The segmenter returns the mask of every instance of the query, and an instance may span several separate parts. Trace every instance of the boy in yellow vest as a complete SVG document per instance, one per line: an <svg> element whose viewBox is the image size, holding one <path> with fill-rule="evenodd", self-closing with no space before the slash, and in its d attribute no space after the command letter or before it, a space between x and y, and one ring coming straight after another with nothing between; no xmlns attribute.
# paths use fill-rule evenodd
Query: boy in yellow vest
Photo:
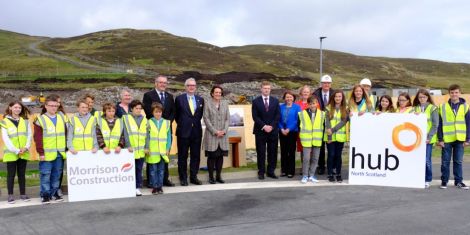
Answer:
<svg viewBox="0 0 470 235"><path fill-rule="evenodd" d="M171 147L171 132L170 121L162 118L163 106L159 103L156 102L151 105L151 112L153 116L148 122L148 130L145 151L147 154L146 159L147 167L149 168L150 180L150 185L153 187L152 194L163 194L162 186L163 186L164 169L165 163L169 163L169 154Z"/></svg>
<svg viewBox="0 0 470 235"><path fill-rule="evenodd" d="M15 174L18 172L18 180L20 191L20 199L24 201L30 201L29 197L25 193L25 174L27 163L29 159L29 149L31 145L32 135L32 131L28 119L29 111L20 101L14 101L9 104L5 111L5 115L4 120L0 121L0 125L2 130L2 137L4 144L4 149L3 162L5 162L7 166L7 177L8 199L8 203L13 204L15 201L13 194Z"/></svg>
<svg viewBox="0 0 470 235"><path fill-rule="evenodd" d="M307 99L308 105L308 109L305 110L299 113L300 127L300 131L299 136L303 149L303 153L302 172L303 176L300 183L306 183L310 181L316 184L318 181L314 174L318 163L318 159L323 140L324 125L325 119L328 118L324 111L317 109L317 105L318 101L316 96L313 95Z"/></svg>
<svg viewBox="0 0 470 235"><path fill-rule="evenodd" d="M110 103L105 103L103 106L103 111L104 115L99 117L97 121L98 121L98 125L104 142L102 146L100 143L100 148L107 154L111 152L111 150L118 154L125 145L124 132L123 133L124 125L122 119L116 117L116 106ZM100 135L97 133L98 137Z"/></svg>
<svg viewBox="0 0 470 235"><path fill-rule="evenodd" d="M40 116L39 115L34 123L34 139L36 146L36 150L39 155L39 165L41 190L42 204L49 204L52 197L54 197L57 202L63 201L63 198L57 194L58 187L59 189L60 176L63 166L63 159L67 156L65 155L66 143L66 135L67 125L66 120L63 114L58 113L58 109L60 105L56 97L48 96L46 99L45 104Z"/></svg>
<svg viewBox="0 0 470 235"><path fill-rule="evenodd" d="M99 147L96 132L96 127L97 125L96 118L89 113L89 107L86 100L82 99L77 102L77 107L78 111L70 120L70 124L68 128L67 145L69 151L73 154L77 154L78 151L91 151L92 153L96 153Z"/></svg>
<svg viewBox="0 0 470 235"><path fill-rule="evenodd" d="M440 118L438 132L438 144L442 147L441 176L441 189L446 189L449 178L451 155L452 157L453 163L454 185L458 188L467 190L470 188L463 183L463 172L462 165L464 150L464 146L470 146L470 117L469 106L462 97L460 99L461 89L459 85L455 84L449 86L448 90L450 98L447 102L440 105L439 110Z"/></svg>

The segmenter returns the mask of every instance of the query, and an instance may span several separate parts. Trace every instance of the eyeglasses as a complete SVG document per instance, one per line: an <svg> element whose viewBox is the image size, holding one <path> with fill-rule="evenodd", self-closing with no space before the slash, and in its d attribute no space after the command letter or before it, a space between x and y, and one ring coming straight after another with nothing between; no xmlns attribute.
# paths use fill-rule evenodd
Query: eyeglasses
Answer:
<svg viewBox="0 0 470 235"><path fill-rule="evenodd" d="M169 84L169 82L157 82L160 84Z"/></svg>
<svg viewBox="0 0 470 235"><path fill-rule="evenodd" d="M397 101L402 102L407 102L409 100L405 99L400 99Z"/></svg>
<svg viewBox="0 0 470 235"><path fill-rule="evenodd" d="M197 85L195 84L188 84L185 86L190 87L195 87Z"/></svg>

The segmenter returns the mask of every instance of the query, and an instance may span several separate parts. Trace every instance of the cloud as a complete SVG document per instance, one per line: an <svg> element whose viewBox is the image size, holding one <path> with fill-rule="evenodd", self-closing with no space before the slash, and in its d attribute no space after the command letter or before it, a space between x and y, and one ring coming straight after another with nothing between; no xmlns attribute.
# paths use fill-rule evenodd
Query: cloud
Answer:
<svg viewBox="0 0 470 235"><path fill-rule="evenodd" d="M407 1L403 0L389 1L362 0L358 1L338 0L325 1L315 0L299 0L295 1L279 0L251 0L227 1L205 0L186 1L180 0L169 1L147 0L110 0L94 1L90 0L74 1L44 0L39 4L33 0L3 1L0 6L0 28L23 33L56 37L66 37L115 28L160 29L176 35L195 38L199 40L221 46L255 44L278 44L298 47L319 48L319 36L328 36L324 43L324 49L354 53L359 55L422 58L470 63L470 17L467 12L470 7L470 2L462 0L449 1L431 0Z"/></svg>

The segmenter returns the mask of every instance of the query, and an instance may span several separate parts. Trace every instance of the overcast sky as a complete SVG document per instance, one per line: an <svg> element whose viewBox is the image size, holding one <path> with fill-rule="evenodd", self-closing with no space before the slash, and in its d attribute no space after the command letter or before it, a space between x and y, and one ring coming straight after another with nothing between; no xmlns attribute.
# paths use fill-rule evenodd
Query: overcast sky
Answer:
<svg viewBox="0 0 470 235"><path fill-rule="evenodd" d="M348 52L360 55L435 59L444 61L470 63L470 1L460 0L451 1L439 0L395 0L391 1L369 0L263 0L238 0L234 1L212 0L174 0L170 1L150 0L79 0L75 1L59 0L1 0L0 5L0 29L8 30L33 35L56 37L69 37L103 30L121 28L150 29L160 29L176 35L195 38L201 41L221 46L256 44L276 44L298 47L319 48L319 36L327 36L323 44L324 49Z"/></svg>

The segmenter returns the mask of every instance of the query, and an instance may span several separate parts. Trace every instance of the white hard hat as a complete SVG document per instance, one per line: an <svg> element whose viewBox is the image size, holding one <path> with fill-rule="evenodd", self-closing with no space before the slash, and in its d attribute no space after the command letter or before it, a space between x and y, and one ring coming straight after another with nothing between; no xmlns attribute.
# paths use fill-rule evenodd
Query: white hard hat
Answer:
<svg viewBox="0 0 470 235"><path fill-rule="evenodd" d="M323 75L321 78L320 82L327 82L331 83L332 82L332 78L328 75Z"/></svg>
<svg viewBox="0 0 470 235"><path fill-rule="evenodd" d="M365 85L372 86L370 79L366 78L365 78L360 81L360 85Z"/></svg>

